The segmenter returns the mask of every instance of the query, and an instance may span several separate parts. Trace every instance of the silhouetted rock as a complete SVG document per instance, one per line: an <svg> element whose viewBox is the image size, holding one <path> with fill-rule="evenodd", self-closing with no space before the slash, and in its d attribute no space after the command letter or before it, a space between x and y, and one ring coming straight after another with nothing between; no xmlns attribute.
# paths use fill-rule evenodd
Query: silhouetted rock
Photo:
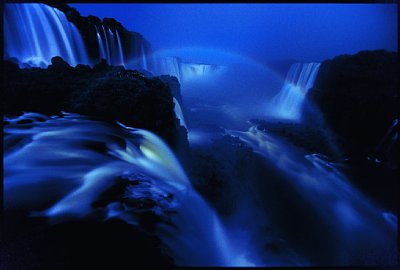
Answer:
<svg viewBox="0 0 400 270"><path fill-rule="evenodd" d="M121 269L127 265L133 264L138 267L152 266L158 269L174 266L174 260L168 255L165 247L159 238L154 233L154 229L159 222L167 222L169 218L172 197L160 196L151 193L154 189L150 183L139 179L138 184L121 178L119 183L104 192L92 206L96 209L97 213L80 220L70 220L53 224L45 218L37 217L29 217L25 214L6 212L6 217L3 228L2 249L0 255L6 269L70 269L83 267L96 268L114 268ZM107 211L112 208L116 212L120 211L122 215L129 217L134 222L128 222L118 216L111 218L106 216ZM147 188L143 196L124 196L128 192L141 192L135 190L138 185L141 190Z"/></svg>
<svg viewBox="0 0 400 270"><path fill-rule="evenodd" d="M328 125L338 137L340 145L347 155L365 157L369 154L376 154L378 145L389 129L395 119L399 118L400 102L400 97L398 81L399 59L397 53L380 50L378 51L363 51L353 55L342 55L323 62L320 67L314 86L308 93L307 99L314 104L322 113ZM313 118L305 112L306 119Z"/></svg>
<svg viewBox="0 0 400 270"><path fill-rule="evenodd" d="M180 103L182 105L181 87L179 82L177 78L173 76L167 75L163 75L159 76L159 78L170 87L172 94Z"/></svg>
<svg viewBox="0 0 400 270"><path fill-rule="evenodd" d="M14 62L5 61L4 68L5 83L3 100L5 114L18 114L25 111L39 112L47 114L57 114L61 111L73 112L91 116L104 121L119 121L129 126L146 129L154 132L160 136L171 146L176 149L178 145L188 144L186 130L180 126L179 121L176 117L174 110L173 96L168 85L158 78L145 78L139 71L127 70L122 66L112 67L103 61L91 68L89 66L79 65L75 68L71 67L61 57L54 57L50 66L46 69L35 68L31 69L19 69Z"/></svg>

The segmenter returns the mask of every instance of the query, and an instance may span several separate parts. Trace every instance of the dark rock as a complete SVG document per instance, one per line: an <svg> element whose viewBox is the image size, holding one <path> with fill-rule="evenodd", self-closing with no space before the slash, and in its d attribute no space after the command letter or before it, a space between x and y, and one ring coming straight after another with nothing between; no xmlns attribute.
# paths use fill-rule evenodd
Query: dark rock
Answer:
<svg viewBox="0 0 400 270"><path fill-rule="evenodd" d="M71 67L69 64L60 57L58 56L51 58L51 62L52 64L48 66L48 69L49 71L60 72L70 71Z"/></svg>
<svg viewBox="0 0 400 270"><path fill-rule="evenodd" d="M173 76L167 75L162 75L158 77L162 80L162 81L168 85L170 89L173 96L182 104L181 87L179 82L177 78Z"/></svg>
<svg viewBox="0 0 400 270"><path fill-rule="evenodd" d="M19 114L25 111L38 112L51 115L64 111L78 113L94 117L100 120L113 122L117 120L125 125L149 130L157 134L176 150L179 145L188 145L186 130L179 125L179 121L175 115L171 91L167 84L157 78L146 78L138 72L133 70L126 70L122 67L116 67L108 66L104 60L92 68L80 64L76 68L71 67L59 57L54 57L50 66L46 69L19 69L14 62L5 61L4 66L4 94L3 98L5 114Z"/></svg>
<svg viewBox="0 0 400 270"><path fill-rule="evenodd" d="M307 153L321 153L329 156L332 158L337 158L341 157L340 151L336 146L336 142L334 137L325 127L322 122L313 121L313 124L307 123L279 122L271 122L263 120L253 119L249 121L256 125L259 130L270 132L283 138L288 140L289 143L300 147Z"/></svg>
<svg viewBox="0 0 400 270"><path fill-rule="evenodd" d="M102 268L122 269L129 265L134 265L138 267L154 267L159 269L173 266L173 261L165 252L158 238L118 219L110 219L101 223L91 220L79 220L66 222L51 226L45 225L43 221L33 219L20 225L18 230L7 229L2 239L2 249L0 255L4 269L53 269Z"/></svg>
<svg viewBox="0 0 400 270"><path fill-rule="evenodd" d="M340 145L346 155L364 157L375 154L377 146L392 125L394 119L399 118L400 113L400 95L398 82L399 58L395 52L380 51L363 51L353 55L342 55L322 63L313 88L308 93L307 99L321 112L327 124L337 136ZM305 112L305 118L312 119L310 115Z"/></svg>

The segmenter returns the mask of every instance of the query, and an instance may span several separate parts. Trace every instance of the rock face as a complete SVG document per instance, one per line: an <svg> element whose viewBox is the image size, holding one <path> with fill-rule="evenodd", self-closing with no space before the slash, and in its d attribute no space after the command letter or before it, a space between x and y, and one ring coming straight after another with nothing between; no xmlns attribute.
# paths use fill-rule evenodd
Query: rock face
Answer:
<svg viewBox="0 0 400 270"><path fill-rule="evenodd" d="M396 53L380 50L378 51L363 51L353 55L342 55L323 62L320 67L313 89L309 91L307 99L316 105L317 109L321 111L328 125L338 137L341 146L345 153L352 156L365 156L369 154L376 154L376 149L380 142L392 125L396 118L399 118L400 102L398 79L399 58ZM305 112L308 120L313 118Z"/></svg>
<svg viewBox="0 0 400 270"><path fill-rule="evenodd" d="M30 69L19 69L16 64L6 61L4 65L4 114L18 114L24 111L30 111L48 114L57 114L61 111L73 112L91 116L104 121L119 121L126 125L149 130L157 134L176 150L177 145L187 141L186 130L179 125L179 121L176 117L174 110L173 96L168 85L158 78L147 78L137 71L127 70L120 66L116 67L109 66L103 61L92 68L84 65L79 65L74 68L59 57L54 57L47 69L34 68Z"/></svg>

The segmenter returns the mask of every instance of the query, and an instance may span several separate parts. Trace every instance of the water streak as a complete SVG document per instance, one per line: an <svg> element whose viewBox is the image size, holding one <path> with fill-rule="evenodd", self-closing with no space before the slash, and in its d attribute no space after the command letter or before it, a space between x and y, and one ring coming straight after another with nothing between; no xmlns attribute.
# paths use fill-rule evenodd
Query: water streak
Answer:
<svg viewBox="0 0 400 270"><path fill-rule="evenodd" d="M320 63L298 63L291 66L287 75L286 79L282 88L278 94L272 98L270 105L270 113L273 117L297 121L301 120L303 105L305 98L309 89L313 87L314 82L319 70Z"/></svg>
<svg viewBox="0 0 400 270"><path fill-rule="evenodd" d="M186 128L188 131L188 128L186 124L184 116L180 105L177 99L174 96L173 100L175 107L174 106L175 113L177 117L180 121L180 124Z"/></svg>

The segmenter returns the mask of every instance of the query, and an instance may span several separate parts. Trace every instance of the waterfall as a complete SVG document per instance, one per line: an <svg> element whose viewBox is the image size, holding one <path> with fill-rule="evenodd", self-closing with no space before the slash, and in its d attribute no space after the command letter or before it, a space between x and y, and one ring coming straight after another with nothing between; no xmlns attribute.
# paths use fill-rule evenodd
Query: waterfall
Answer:
<svg viewBox="0 0 400 270"><path fill-rule="evenodd" d="M186 128L187 131L188 129L188 128L185 121L181 107L177 99L174 96L173 101L175 106L174 109L175 113L177 117L180 121L180 124Z"/></svg>
<svg viewBox="0 0 400 270"><path fill-rule="evenodd" d="M320 63L296 63L290 67L290 68L283 86L279 93L273 97L270 103L270 115L277 118L299 121L301 118L304 100L309 89L312 88L320 66Z"/></svg>
<svg viewBox="0 0 400 270"><path fill-rule="evenodd" d="M109 64L111 64L111 55L110 48L107 36L104 25L102 25L102 33L103 31L102 43L105 43L106 53L107 59L106 59Z"/></svg>
<svg viewBox="0 0 400 270"><path fill-rule="evenodd" d="M100 58L105 58L110 65L125 65L124 61L123 50L121 40L117 29L114 34L111 29L103 25L101 26L103 35L101 35L98 29L98 26L94 25L97 35L98 46L99 44Z"/></svg>
<svg viewBox="0 0 400 270"><path fill-rule="evenodd" d="M180 68L179 59L175 57L159 57L158 61L159 65L159 68L158 73L161 74L167 74L173 76L174 76L180 81L181 81Z"/></svg>
<svg viewBox="0 0 400 270"><path fill-rule="evenodd" d="M120 65L124 65L125 61L124 63L124 58L122 46L121 40L119 35L118 30L116 30L117 44L117 46L119 54L119 63Z"/></svg>
<svg viewBox="0 0 400 270"><path fill-rule="evenodd" d="M39 67L43 67L49 65L53 56L60 56L73 66L77 65L78 63L89 64L89 61L84 42L76 26L68 21L64 13L55 8L42 4L31 3L27 4L4 4L4 55L5 59L14 57L18 59L20 63L27 63L32 66Z"/></svg>
<svg viewBox="0 0 400 270"><path fill-rule="evenodd" d="M225 70L225 67L216 65L208 64L192 63L184 62L180 59L176 57L158 57L159 69L157 72L158 74L162 75L166 74L177 77L180 83L186 83L198 79L210 79L211 76L217 75L221 72Z"/></svg>
<svg viewBox="0 0 400 270"><path fill-rule="evenodd" d="M50 117L35 113L26 113L18 117L5 118L6 125L4 129L4 208L8 211L23 209L28 209L33 217L40 216L48 217L51 223L56 223L71 219L80 219L86 217L95 211L99 216L100 210L105 218L112 217L120 218L133 226L138 224L134 214L129 211L129 204L117 208L118 202L109 203L106 207L96 207L92 204L104 191L115 185L118 177L124 176L128 178L134 175L133 179L140 179L143 183L138 186L133 185L127 194L133 198L141 197L147 199L152 199L165 200L171 193L174 200L167 205L177 213L170 216L173 226L159 223L157 233L178 265L197 266L243 266L254 265L246 257L246 250L241 246L235 246L229 237L226 229L216 213L193 188L185 172L173 153L165 143L154 134L148 131L127 127L119 122L119 126L97 121L75 114L63 113L62 117L56 116ZM47 192L50 185L52 192Z"/></svg>
<svg viewBox="0 0 400 270"><path fill-rule="evenodd" d="M104 45L102 38L99 31L98 26L95 25L97 39L99 47L100 57L99 61L101 59L108 59Z"/></svg>
<svg viewBox="0 0 400 270"><path fill-rule="evenodd" d="M104 25L94 25L99 52L93 64L90 60L83 40L77 27L72 23L68 21L64 13L57 9L44 4L28 3L30 4L5 4L4 21L4 59L17 58L21 65L25 63L37 67L47 67L51 62L51 57L60 56L71 65L84 64L93 65L100 59L106 59L109 65L125 65L129 62L128 68L147 70L157 75L169 74L177 77L180 81L184 82L212 74L218 70L217 66L202 64L184 63L175 57L163 57L153 61L158 62L159 68L154 67L150 54L144 40L140 37L135 37L135 44L122 44L120 34L117 29L112 29ZM135 55L124 55L124 46L134 46Z"/></svg>
<svg viewBox="0 0 400 270"><path fill-rule="evenodd" d="M142 43L141 45L141 53L142 65L143 69L148 70L147 60L143 45Z"/></svg>
<svg viewBox="0 0 400 270"><path fill-rule="evenodd" d="M110 45L110 56L111 56L110 60L110 64L112 65L116 65L118 61L117 53L118 49L115 43L115 38L113 33L110 28L107 27L107 39Z"/></svg>

